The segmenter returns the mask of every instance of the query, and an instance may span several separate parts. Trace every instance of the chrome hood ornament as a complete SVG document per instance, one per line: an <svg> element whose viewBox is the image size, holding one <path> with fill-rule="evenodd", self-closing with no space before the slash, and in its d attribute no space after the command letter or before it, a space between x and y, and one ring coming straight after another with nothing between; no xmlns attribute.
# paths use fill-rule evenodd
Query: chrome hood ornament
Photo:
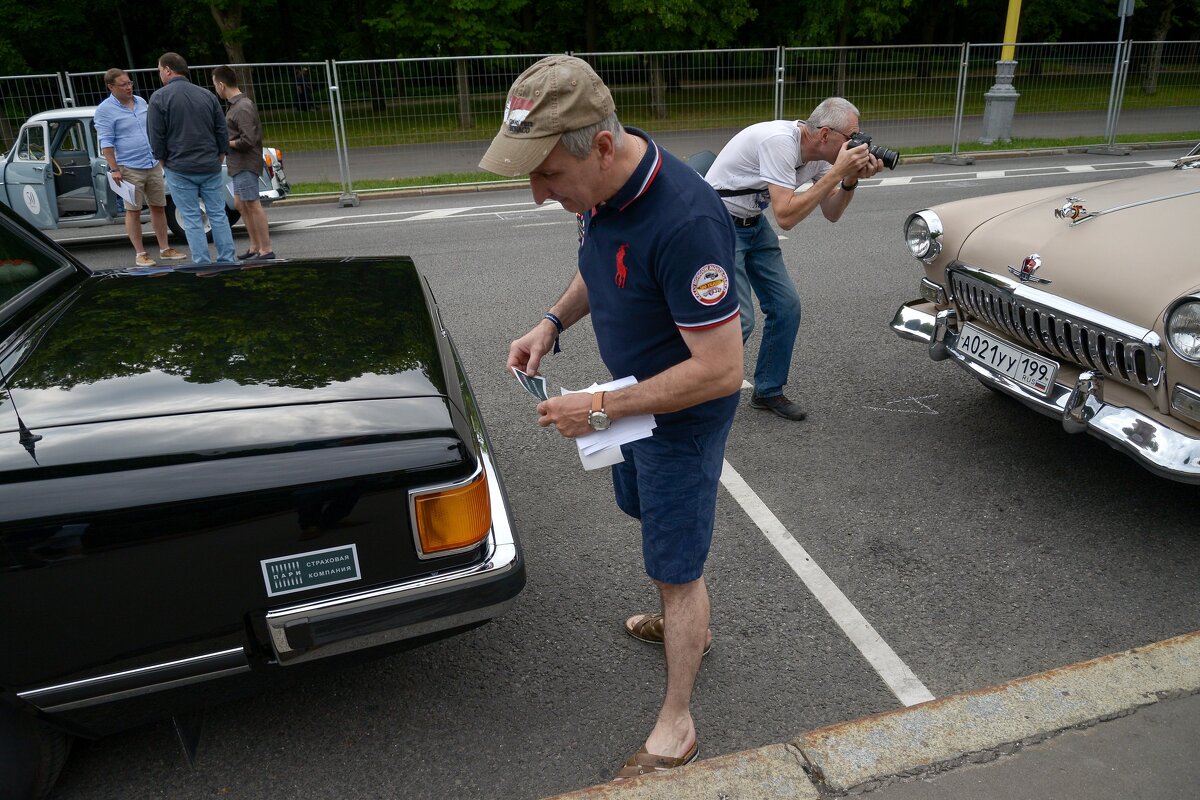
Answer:
<svg viewBox="0 0 1200 800"><path fill-rule="evenodd" d="M1027 256L1023 259L1021 266L1019 270L1010 266L1007 269L1023 283L1049 284L1053 281L1034 276L1034 273L1042 266L1042 261L1041 256L1035 253Z"/></svg>
<svg viewBox="0 0 1200 800"><path fill-rule="evenodd" d="M1088 214L1083 204L1084 201L1080 198L1067 196L1065 204L1054 210L1055 217L1059 219L1068 219L1074 221Z"/></svg>

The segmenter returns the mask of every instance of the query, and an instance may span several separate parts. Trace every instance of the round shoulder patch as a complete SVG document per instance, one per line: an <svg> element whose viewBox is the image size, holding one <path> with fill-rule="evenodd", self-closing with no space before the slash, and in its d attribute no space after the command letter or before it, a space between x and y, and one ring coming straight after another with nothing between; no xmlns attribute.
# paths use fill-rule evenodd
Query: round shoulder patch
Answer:
<svg viewBox="0 0 1200 800"><path fill-rule="evenodd" d="M691 289L694 298L703 305L708 306L714 305L721 301L729 291L730 285L727 273L721 266L714 264L707 264L698 270L692 280Z"/></svg>

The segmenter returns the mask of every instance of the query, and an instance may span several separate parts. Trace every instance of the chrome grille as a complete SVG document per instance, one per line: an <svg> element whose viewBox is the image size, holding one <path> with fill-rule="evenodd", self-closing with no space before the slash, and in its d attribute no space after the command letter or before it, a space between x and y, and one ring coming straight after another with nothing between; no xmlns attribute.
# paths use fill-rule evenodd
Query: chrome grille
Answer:
<svg viewBox="0 0 1200 800"><path fill-rule="evenodd" d="M976 319L1011 336L1017 343L1142 390L1158 403L1162 378L1161 344L1156 333L993 273L956 263L947 270L948 285L961 317Z"/></svg>

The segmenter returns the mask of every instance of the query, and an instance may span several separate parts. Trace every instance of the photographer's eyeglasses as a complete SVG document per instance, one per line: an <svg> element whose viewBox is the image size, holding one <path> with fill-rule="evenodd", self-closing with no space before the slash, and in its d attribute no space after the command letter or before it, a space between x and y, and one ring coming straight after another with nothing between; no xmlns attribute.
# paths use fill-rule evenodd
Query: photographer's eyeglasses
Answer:
<svg viewBox="0 0 1200 800"><path fill-rule="evenodd" d="M848 142L854 134L847 134L844 132L831 126L825 126L830 130L835 132L843 136Z"/></svg>

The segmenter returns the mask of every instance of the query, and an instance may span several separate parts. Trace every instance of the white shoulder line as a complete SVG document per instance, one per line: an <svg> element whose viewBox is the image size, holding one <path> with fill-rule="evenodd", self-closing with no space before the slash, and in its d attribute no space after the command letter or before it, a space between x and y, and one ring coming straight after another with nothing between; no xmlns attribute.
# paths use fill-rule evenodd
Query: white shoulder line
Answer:
<svg viewBox="0 0 1200 800"><path fill-rule="evenodd" d="M720 481L782 556L901 702L907 707L936 699L790 533L730 464L725 459Z"/></svg>

